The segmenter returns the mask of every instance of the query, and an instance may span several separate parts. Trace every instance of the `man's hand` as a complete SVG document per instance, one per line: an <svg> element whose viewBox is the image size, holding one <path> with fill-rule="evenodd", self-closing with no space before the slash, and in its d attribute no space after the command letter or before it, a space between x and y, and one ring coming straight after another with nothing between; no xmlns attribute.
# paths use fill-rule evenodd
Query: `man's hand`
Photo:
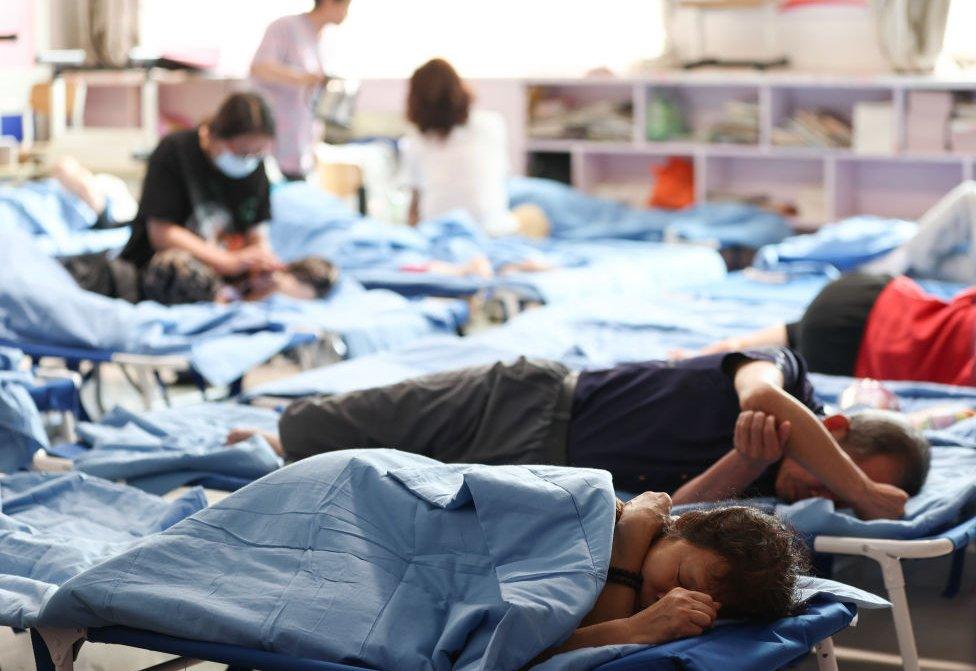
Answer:
<svg viewBox="0 0 976 671"><path fill-rule="evenodd" d="M856 501L850 502L857 516L864 520L881 519L899 519L903 517L906 503L909 497L907 493L901 489L892 485L870 481L863 496Z"/></svg>
<svg viewBox="0 0 976 671"><path fill-rule="evenodd" d="M776 418L760 411L751 411L747 410L740 413L735 426L734 435L734 450L751 463L760 463L768 465L776 462L783 458L783 450L789 438L791 430L791 422L785 421L776 426Z"/></svg>
<svg viewBox="0 0 976 671"><path fill-rule="evenodd" d="M673 589L655 603L636 614L628 618L629 642L641 644L658 644L681 638L700 635L707 629L713 626L721 605L706 594L687 590L679 587Z"/></svg>

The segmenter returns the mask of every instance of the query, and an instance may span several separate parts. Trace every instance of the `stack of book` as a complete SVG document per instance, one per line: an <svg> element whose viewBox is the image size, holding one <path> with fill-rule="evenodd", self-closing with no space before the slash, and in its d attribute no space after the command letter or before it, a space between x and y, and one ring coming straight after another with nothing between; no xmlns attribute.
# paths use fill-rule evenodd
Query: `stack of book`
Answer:
<svg viewBox="0 0 976 671"><path fill-rule="evenodd" d="M954 109L953 118L950 124L950 140L952 150L957 153L976 154L976 103L957 103Z"/></svg>
<svg viewBox="0 0 976 671"><path fill-rule="evenodd" d="M950 120L953 110L953 94L947 91L911 91L908 95L908 103L906 121L906 150L913 153L944 153L947 148L947 138Z"/></svg>
<svg viewBox="0 0 976 671"><path fill-rule="evenodd" d="M697 139L713 143L752 144L757 144L759 137L759 107L757 103L738 101L727 101L723 107L723 117L699 133Z"/></svg>
<svg viewBox="0 0 976 671"><path fill-rule="evenodd" d="M796 111L784 124L773 129L772 138L773 145L799 147L840 148L849 148L852 142L852 129L849 122L830 112L806 110Z"/></svg>

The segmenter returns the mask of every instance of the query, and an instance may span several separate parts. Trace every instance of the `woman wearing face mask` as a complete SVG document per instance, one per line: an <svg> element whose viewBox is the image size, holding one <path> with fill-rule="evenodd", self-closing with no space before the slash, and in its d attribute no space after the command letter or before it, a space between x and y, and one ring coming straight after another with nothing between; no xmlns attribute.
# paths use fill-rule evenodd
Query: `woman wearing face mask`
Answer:
<svg viewBox="0 0 976 671"><path fill-rule="evenodd" d="M186 303L212 299L212 289L192 268L230 280L282 270L282 264L271 250L262 224L270 219L270 184L262 161L271 149L275 132L274 118L266 102L255 93L237 93L227 97L213 117L194 129L172 133L163 139L150 156L136 218L131 222L132 237L117 259L98 254L62 259L63 265L83 289L131 301L152 300L165 304Z"/></svg>

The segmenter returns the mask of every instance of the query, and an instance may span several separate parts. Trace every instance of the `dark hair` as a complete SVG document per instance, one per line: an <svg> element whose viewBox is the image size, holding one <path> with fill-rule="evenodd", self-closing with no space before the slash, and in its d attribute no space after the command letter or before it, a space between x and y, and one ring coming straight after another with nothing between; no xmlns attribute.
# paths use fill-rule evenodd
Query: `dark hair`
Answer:
<svg viewBox="0 0 976 671"><path fill-rule="evenodd" d="M290 273L300 282L313 288L317 297L321 298L328 294L339 278L339 267L327 260L319 257L307 257L287 264L286 270Z"/></svg>
<svg viewBox="0 0 976 671"><path fill-rule="evenodd" d="M722 603L722 616L777 619L793 614L799 605L796 588L797 577L809 567L806 548L795 533L774 517L752 508L741 506L724 507L686 512L672 522L666 531L667 538L684 540L700 548L712 551L722 557L728 568L718 579L719 586L714 597Z"/></svg>
<svg viewBox="0 0 976 671"><path fill-rule="evenodd" d="M444 59L433 59L416 70L411 77L407 105L407 118L423 133L429 132L446 137L454 127L467 122L473 96L452 66Z"/></svg>
<svg viewBox="0 0 976 671"><path fill-rule="evenodd" d="M201 261L185 250L171 248L156 253L142 273L141 282L142 298L166 305L172 305L213 301L224 285L223 280L213 268Z"/></svg>
<svg viewBox="0 0 976 671"><path fill-rule="evenodd" d="M257 134L274 137L276 129L273 113L263 97L255 93L234 93L227 97L220 106L213 118L208 121L207 125L211 133L216 137L222 140L226 140L246 134Z"/></svg>
<svg viewBox="0 0 976 671"><path fill-rule="evenodd" d="M901 465L901 480L896 484L913 497L917 494L926 480L930 465L930 444L921 431L915 428L902 416L895 412L880 410L868 410L853 414L849 418L850 426L847 434L841 442L844 449L854 458L865 458L877 455L889 455L897 459Z"/></svg>

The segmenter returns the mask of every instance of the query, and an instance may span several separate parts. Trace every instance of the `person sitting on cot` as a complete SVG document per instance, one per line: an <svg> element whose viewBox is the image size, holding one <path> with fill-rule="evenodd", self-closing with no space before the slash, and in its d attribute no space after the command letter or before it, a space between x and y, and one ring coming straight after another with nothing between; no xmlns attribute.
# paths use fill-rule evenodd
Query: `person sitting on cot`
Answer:
<svg viewBox="0 0 976 671"><path fill-rule="evenodd" d="M696 354L703 355L754 347L786 346L803 356L813 373L891 380L915 380L967 386L976 385L976 287L967 288L948 301L929 294L909 277L853 273L844 276L826 285L813 300L797 322L779 324L759 331L714 342ZM673 359L688 357L690 353L678 349L670 353Z"/></svg>
<svg viewBox="0 0 976 671"><path fill-rule="evenodd" d="M798 610L796 579L808 566L805 548L795 534L774 517L749 507L727 506L670 516L672 500L664 493L645 492L625 504L618 501L608 579L592 610L564 643L540 656L535 662L579 648L618 644L658 645L676 639L700 635L712 627L718 617L751 618L769 620L790 616Z"/></svg>
<svg viewBox="0 0 976 671"><path fill-rule="evenodd" d="M279 421L278 436L266 436L288 461L351 447L390 447L456 463L572 465L609 470L618 489L631 492L656 491L670 493L678 503L717 501L733 497L774 496L789 502L821 495L867 519L901 517L908 495L917 494L927 476L930 448L925 438L896 413L879 411L823 417L801 357L785 347L704 356L677 362L657 361L619 365L611 369L574 373L558 362L526 359L435 374L378 388L297 400L287 407ZM231 443L255 433L245 429L230 432Z"/></svg>
<svg viewBox="0 0 976 671"><path fill-rule="evenodd" d="M247 275L281 271L284 266L271 249L263 224L270 219L270 184L263 160L272 147L276 126L268 104L255 93L236 93L227 97L213 116L198 127L165 136L151 154L130 239L117 258L104 254L90 254L64 259L64 265L84 289L134 302L145 299L166 302L168 295L144 295L141 278L152 266L165 264L171 257L159 255L172 250L184 251L228 281L236 281ZM85 179L67 179L84 193Z"/></svg>
<svg viewBox="0 0 976 671"><path fill-rule="evenodd" d="M449 62L434 58L416 70L410 78L406 116L412 127L401 145L403 171L407 185L413 192L408 221L412 225L443 216L455 210L465 210L485 232L493 236L516 234L537 238L548 237L550 230L549 222L542 209L534 205L525 205L509 212L507 184L509 169L507 131L503 117L497 112L472 109L474 95Z"/></svg>

